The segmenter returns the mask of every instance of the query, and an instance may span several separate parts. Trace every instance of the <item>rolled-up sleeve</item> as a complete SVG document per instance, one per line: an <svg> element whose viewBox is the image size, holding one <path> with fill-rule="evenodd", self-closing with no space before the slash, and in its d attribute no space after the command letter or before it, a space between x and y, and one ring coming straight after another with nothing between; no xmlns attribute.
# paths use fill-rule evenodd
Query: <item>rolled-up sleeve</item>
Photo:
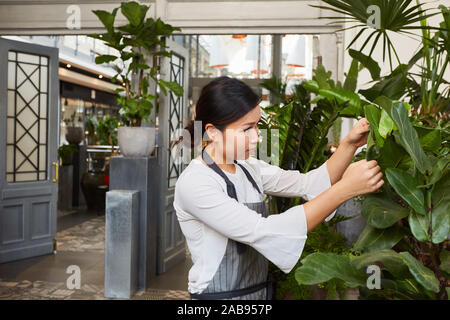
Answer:
<svg viewBox="0 0 450 320"><path fill-rule="evenodd" d="M175 190L175 201L180 209L188 213L219 233L226 237L249 245L254 248L283 271L287 273L291 271L301 256L307 237L307 229L306 218L303 205L295 206L280 214L265 217L254 211L230 197L225 193L218 182L212 176L202 176L201 180L187 172L182 180L178 180Z"/></svg>
<svg viewBox="0 0 450 320"><path fill-rule="evenodd" d="M250 157L247 162L261 178L265 194L286 197L302 197L309 201L313 199L331 187L331 182L326 161L321 166L306 173L301 173L297 170L286 170L253 157ZM328 221L334 217L337 209L336 208L324 221Z"/></svg>

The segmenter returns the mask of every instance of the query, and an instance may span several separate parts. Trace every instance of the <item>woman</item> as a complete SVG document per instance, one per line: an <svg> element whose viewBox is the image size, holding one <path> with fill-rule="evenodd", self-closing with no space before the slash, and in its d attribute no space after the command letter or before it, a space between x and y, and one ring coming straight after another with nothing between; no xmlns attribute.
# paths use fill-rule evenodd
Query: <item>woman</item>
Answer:
<svg viewBox="0 0 450 320"><path fill-rule="evenodd" d="M339 205L355 196L375 191L383 185L382 174L376 161L363 160L350 164L356 149L366 143L369 124L366 119L361 119L345 138L332 156L318 168L303 174L295 170L285 170L250 156L259 141L257 125L261 115L259 104L260 98L242 81L226 77L218 77L203 88L196 106L195 121L201 121L202 134L208 141L200 156L192 160L179 177L175 189L174 206L193 261L189 274L188 290L192 299L272 299L272 283L268 278L268 260L273 263L286 273L290 272L300 258L308 233L324 220L332 219ZM288 197L303 197L310 200L302 205L295 206L280 214L268 215L264 194ZM186 129L194 136L194 125L192 121ZM192 139L190 143L193 147L196 142Z"/></svg>

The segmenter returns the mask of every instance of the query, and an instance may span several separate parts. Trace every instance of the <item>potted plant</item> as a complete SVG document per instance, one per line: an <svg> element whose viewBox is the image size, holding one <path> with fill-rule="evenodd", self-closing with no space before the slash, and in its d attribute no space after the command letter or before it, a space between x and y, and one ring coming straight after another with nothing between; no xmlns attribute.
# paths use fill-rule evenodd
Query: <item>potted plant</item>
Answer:
<svg viewBox="0 0 450 320"><path fill-rule="evenodd" d="M78 145L83 139L83 132L82 128L78 127L75 127L75 121L76 111L73 111L75 112L71 115L70 119L64 119L64 121L66 125L66 133L65 137L69 144L74 144Z"/></svg>
<svg viewBox="0 0 450 320"><path fill-rule="evenodd" d="M109 156L103 152L89 152L90 164L91 164L89 170L83 174L81 184L82 190L84 194L88 208L91 210L101 210L103 206L98 206L99 203L103 205L105 196L103 186L109 186ZM114 148L117 144L117 136L118 120L110 115L106 115L100 120L95 116L91 116L86 119L86 127L89 144L96 145L111 145L111 155L115 154Z"/></svg>
<svg viewBox="0 0 450 320"><path fill-rule="evenodd" d="M450 9L439 5L443 20L433 35L425 20L429 15L421 9L420 3L409 8L406 1L387 1L382 3L380 17L390 16L390 19L381 19L381 27L373 31L383 36L383 47L388 43L387 54L396 51L385 30L399 32L413 28L409 25L419 20L422 29L421 46L411 60L404 64L395 56L400 64L388 74L381 76L379 64L371 56L372 51L381 41L378 36L374 38L371 51L367 56L360 50L349 50L357 74L358 65L369 70L374 83L369 89L356 91L364 98L351 100L343 96L352 93L323 88L323 83L311 82L307 86L326 100L343 99L352 107L346 110L347 115L356 117L362 113L370 123L370 132L366 149L362 153L367 160L376 159L385 177L385 183L378 193L363 195L362 214L366 221L366 226L353 247L361 252L348 255L318 252L307 256L296 271L296 278L299 284L317 284L334 279L341 280L351 287L359 289L361 299L448 299L450 295L450 255L448 249L448 242L450 231L450 199L448 191L450 187L450 124L449 120L450 98L450 85L444 78L445 71L449 64L450 44L448 34L450 27ZM347 1L325 1L331 10L348 14L351 19L361 22L367 21L367 0L359 6L348 6ZM379 267L379 287L368 288L369 268ZM420 66L420 74L409 71L415 64ZM364 25L362 31L368 29Z"/></svg>
<svg viewBox="0 0 450 320"><path fill-rule="evenodd" d="M140 4L133 1L121 3L120 7L116 8L111 12L100 10L92 11L100 20L106 29L106 33L90 35L94 38L101 40L109 47L115 50L118 55L101 55L95 58L96 64L111 63L116 73L112 80L120 83L123 87L116 89L117 99L121 106L120 113L125 120L127 126L118 128L118 143L122 154L129 157L148 156L152 153L155 145L155 128L141 127L142 122L154 122L150 117L153 107L155 96L149 92L149 86L153 83L159 86L163 94L167 95L168 89L178 96L183 95L183 89L177 82L169 82L159 78L158 56L171 57L171 53L164 51L165 45L163 37L169 36L175 31L181 31L181 28L175 28L165 23L161 19L145 18L150 6ZM119 8L129 23L118 27L114 26L116 15Z"/></svg>
<svg viewBox="0 0 450 320"><path fill-rule="evenodd" d="M61 165L69 165L73 164L73 154L79 152L77 145L71 144L64 144L58 148L58 155L61 160Z"/></svg>
<svg viewBox="0 0 450 320"><path fill-rule="evenodd" d="M109 115L105 115L101 120L97 122L97 126L96 130L100 144L103 145L111 145L111 155L115 154L114 148L118 143L117 131L119 126L118 127L119 121L113 117Z"/></svg>

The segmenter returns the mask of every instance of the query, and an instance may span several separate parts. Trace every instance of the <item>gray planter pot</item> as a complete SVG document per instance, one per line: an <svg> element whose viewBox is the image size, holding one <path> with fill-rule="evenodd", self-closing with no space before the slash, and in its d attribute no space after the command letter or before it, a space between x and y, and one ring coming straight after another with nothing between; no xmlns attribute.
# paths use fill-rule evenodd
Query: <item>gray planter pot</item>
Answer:
<svg viewBox="0 0 450 320"><path fill-rule="evenodd" d="M337 231L344 235L347 239L347 243L349 246L359 238L359 236L367 224L361 214L361 202L356 200L357 199L353 198L343 203L344 204L338 207L336 214L342 216L348 217L355 216L355 217L349 220L341 222L337 224Z"/></svg>
<svg viewBox="0 0 450 320"><path fill-rule="evenodd" d="M125 157L149 157L153 152L155 148L156 134L156 128L152 127L118 127L118 142L120 149L121 154Z"/></svg>

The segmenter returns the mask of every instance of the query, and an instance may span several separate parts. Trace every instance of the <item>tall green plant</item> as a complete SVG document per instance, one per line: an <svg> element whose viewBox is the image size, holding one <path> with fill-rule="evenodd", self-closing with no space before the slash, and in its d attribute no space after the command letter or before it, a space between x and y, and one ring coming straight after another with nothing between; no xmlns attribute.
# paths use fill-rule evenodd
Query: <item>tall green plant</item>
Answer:
<svg viewBox="0 0 450 320"><path fill-rule="evenodd" d="M393 102L388 109L389 117L395 125L383 140L372 142L380 147L379 163L386 175L387 183L384 192L365 196L361 213L366 218L367 225L353 248L364 253L359 256L339 256L324 254L310 256L302 260L302 266L297 269L296 278L300 284L320 283L335 278L345 281L349 286L360 287L363 296L393 299L442 299L447 297L449 273L448 237L450 232L450 155L446 146L440 143L441 134L450 139L449 125L442 127L428 130L419 134L408 117L408 110L402 102ZM366 286L367 276L364 272L364 268L377 263L382 269L381 289L368 290ZM368 116L369 121L374 128L380 128L380 117ZM432 151L429 149L430 144L438 147Z"/></svg>
<svg viewBox="0 0 450 320"><path fill-rule="evenodd" d="M327 160L326 152L328 145L327 133L339 115L341 111L347 108L347 100L327 99L319 95L311 102L311 92L308 88L312 82L304 82L295 85L291 92L287 92L287 84L274 77L261 82L261 86L267 89L279 103L264 108L264 114L258 126L263 129L277 129L279 134L279 166L288 170L298 170L304 173L318 166ZM313 82L329 88L342 87L340 83L336 84L331 78L331 73L326 71L323 66L318 66L314 71ZM294 205L300 203L300 199L274 197L271 203L276 212L281 212ZM271 140L267 143L271 146Z"/></svg>
<svg viewBox="0 0 450 320"><path fill-rule="evenodd" d="M378 38L387 36L386 30L401 32L414 28L409 23L421 22L422 36L421 47L408 63L401 63L387 75L381 75L381 67L371 56L352 49L347 50L353 60L344 85L331 86L329 82L316 79L302 83L305 88L317 96L310 103L323 100L347 105L340 112L341 116L358 118L363 115L370 123L370 132L366 149L354 158L376 159L385 177L385 185L375 193L363 196L362 213L367 223L350 254L324 253L314 253L301 260L301 265L296 271L296 278L300 286L323 283L333 279L343 281L350 287L358 287L362 297L392 299L444 299L449 297L450 264L448 246L448 239L450 232L450 146L450 124L448 120L449 86L443 75L448 63L449 8L440 7L444 19L433 35L426 23L427 14L420 8L420 4L410 7L411 1L375 1L325 1L334 11L346 14L365 23L369 4L378 4L382 10L382 30L374 30L363 46L375 35L372 51L377 44ZM366 268L374 264L381 268L381 289L368 289ZM356 77L361 68L366 68L370 73L374 83L370 88L356 92ZM415 64L421 66L419 75L410 71ZM395 52L394 44L386 37L387 46ZM357 38L368 28L363 27Z"/></svg>
<svg viewBox="0 0 450 320"><path fill-rule="evenodd" d="M132 126L140 126L142 121L151 121L150 117L155 97L149 91L149 87L152 81L160 87L162 93L166 95L168 89L178 96L183 95L183 88L176 82L169 82L159 78L158 74L160 67L157 63L157 59L153 59L153 63L148 63L152 58L160 56L171 57L171 53L165 50L166 46L163 38L169 36L175 31L181 31L181 28L175 28L159 19L145 18L150 6L132 1L121 3L120 7L116 8L111 12L100 10L93 11L105 27L106 32L102 34L94 34L90 37L103 41L105 45L113 49L117 54L100 55L94 60L98 64L117 62L112 65L117 74L112 78L114 82L118 81L125 87L116 89L117 99L121 106L120 113L128 122ZM115 27L115 18L119 9L128 21L125 25ZM136 82L131 80L135 76Z"/></svg>

